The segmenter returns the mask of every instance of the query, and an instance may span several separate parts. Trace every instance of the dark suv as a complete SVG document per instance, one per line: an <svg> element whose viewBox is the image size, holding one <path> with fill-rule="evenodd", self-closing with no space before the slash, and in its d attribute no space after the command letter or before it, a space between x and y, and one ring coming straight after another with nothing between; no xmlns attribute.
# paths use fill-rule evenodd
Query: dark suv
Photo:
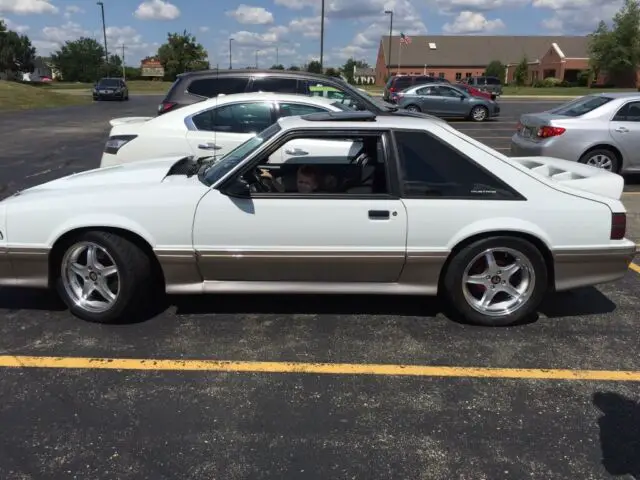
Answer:
<svg viewBox="0 0 640 480"><path fill-rule="evenodd" d="M345 94L346 99L356 110L367 110L376 113L389 112L393 109L363 91L352 86L340 78L298 71L266 70L245 69L224 71L216 70L197 71L180 74L169 90L166 96L158 108L158 115L222 94L230 94L262 91L308 95L312 95L312 90L322 87L334 88Z"/></svg>
<svg viewBox="0 0 640 480"><path fill-rule="evenodd" d="M431 83L451 83L444 78L425 75L400 75L390 77L385 86L383 92L383 100L389 102L394 102L394 95L407 88L417 85Z"/></svg>
<svg viewBox="0 0 640 480"><path fill-rule="evenodd" d="M475 88L481 91L490 93L498 96L502 95L502 86L501 81L497 77L487 76L477 76L475 77L469 77L461 80L460 82Z"/></svg>

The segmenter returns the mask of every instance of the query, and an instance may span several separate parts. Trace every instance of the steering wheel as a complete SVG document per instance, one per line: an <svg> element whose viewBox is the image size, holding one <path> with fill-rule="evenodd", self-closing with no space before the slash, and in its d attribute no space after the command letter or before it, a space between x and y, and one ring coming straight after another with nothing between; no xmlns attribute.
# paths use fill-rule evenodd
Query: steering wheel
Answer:
<svg viewBox="0 0 640 480"><path fill-rule="evenodd" d="M249 184L251 185L250 190L254 192L269 193L275 191L275 186L273 180L269 177L259 175L254 171L246 172L245 176Z"/></svg>

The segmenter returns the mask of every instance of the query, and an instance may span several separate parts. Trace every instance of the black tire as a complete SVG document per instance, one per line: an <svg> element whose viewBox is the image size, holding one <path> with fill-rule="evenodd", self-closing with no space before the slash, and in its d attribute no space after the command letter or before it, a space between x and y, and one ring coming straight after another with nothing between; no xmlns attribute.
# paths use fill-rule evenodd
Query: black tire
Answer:
<svg viewBox="0 0 640 480"><path fill-rule="evenodd" d="M530 242L516 237L502 236L495 236L476 241L468 245L455 254L446 268L441 286L442 290L442 295L451 310L452 317L464 323L493 327L514 325L524 323L535 318L539 306L548 291L548 274L546 264L542 253ZM532 286L525 299L516 309L502 314L498 313L491 315L482 313L472 306L468 298L469 292L463 284L463 278L468 267L474 259L488 249L509 249L518 253L521 260L527 260L534 275ZM480 297L483 291L478 291ZM495 284L499 287L502 282Z"/></svg>
<svg viewBox="0 0 640 480"><path fill-rule="evenodd" d="M611 161L611 167L610 171L617 173L619 172L621 164L620 160L615 152L609 149L603 148L592 150L585 153L580 157L579 162L585 164L589 164L590 160L599 156L603 156L607 158L610 163ZM603 168L596 165L592 164L590 165L595 166L598 168Z"/></svg>
<svg viewBox="0 0 640 480"><path fill-rule="evenodd" d="M409 111L420 112L422 111L420 107L416 105L412 104L411 104L404 108Z"/></svg>
<svg viewBox="0 0 640 480"><path fill-rule="evenodd" d="M155 292L157 283L153 277L153 271L151 261L147 254L132 242L116 234L98 231L90 231L81 234L67 242L63 247L57 263L58 275L56 282L56 290L73 315L86 321L98 323L112 324L127 321L137 321L149 306ZM100 312L91 311L81 307L67 291L62 278L64 274L63 258L67 252L80 242L90 242L105 250L112 258L118 270L119 280L118 292L114 302L108 310Z"/></svg>
<svg viewBox="0 0 640 480"><path fill-rule="evenodd" d="M485 121L487 120L489 116L489 112L487 108L483 106L479 105L477 105L472 108L469 114L469 118L474 121L480 122ZM478 111L477 115L473 113Z"/></svg>

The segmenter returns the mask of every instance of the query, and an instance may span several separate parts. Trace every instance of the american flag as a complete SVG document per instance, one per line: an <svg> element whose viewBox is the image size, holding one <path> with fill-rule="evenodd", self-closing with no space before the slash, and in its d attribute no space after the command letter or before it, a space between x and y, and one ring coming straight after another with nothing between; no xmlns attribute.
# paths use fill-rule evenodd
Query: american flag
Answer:
<svg viewBox="0 0 640 480"><path fill-rule="evenodd" d="M400 43L403 44L407 45L411 44L412 41L411 38L403 33L401 33L400 36Z"/></svg>

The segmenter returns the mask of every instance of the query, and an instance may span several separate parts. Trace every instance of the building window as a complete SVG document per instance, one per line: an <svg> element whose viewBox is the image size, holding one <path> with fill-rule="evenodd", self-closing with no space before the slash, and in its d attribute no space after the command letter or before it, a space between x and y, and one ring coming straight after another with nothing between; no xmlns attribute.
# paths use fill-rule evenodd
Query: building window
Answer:
<svg viewBox="0 0 640 480"><path fill-rule="evenodd" d="M455 79L458 81L462 79L462 73L460 72L456 72L455 75Z"/></svg>
<svg viewBox="0 0 640 480"><path fill-rule="evenodd" d="M466 72L465 75L466 78L470 78L472 77L472 73L470 72Z"/></svg>
<svg viewBox="0 0 640 480"><path fill-rule="evenodd" d="M429 72L428 76L433 77L435 76L435 73L433 72Z"/></svg>
<svg viewBox="0 0 640 480"><path fill-rule="evenodd" d="M445 78L445 73L443 72L439 72L439 78Z"/></svg>

